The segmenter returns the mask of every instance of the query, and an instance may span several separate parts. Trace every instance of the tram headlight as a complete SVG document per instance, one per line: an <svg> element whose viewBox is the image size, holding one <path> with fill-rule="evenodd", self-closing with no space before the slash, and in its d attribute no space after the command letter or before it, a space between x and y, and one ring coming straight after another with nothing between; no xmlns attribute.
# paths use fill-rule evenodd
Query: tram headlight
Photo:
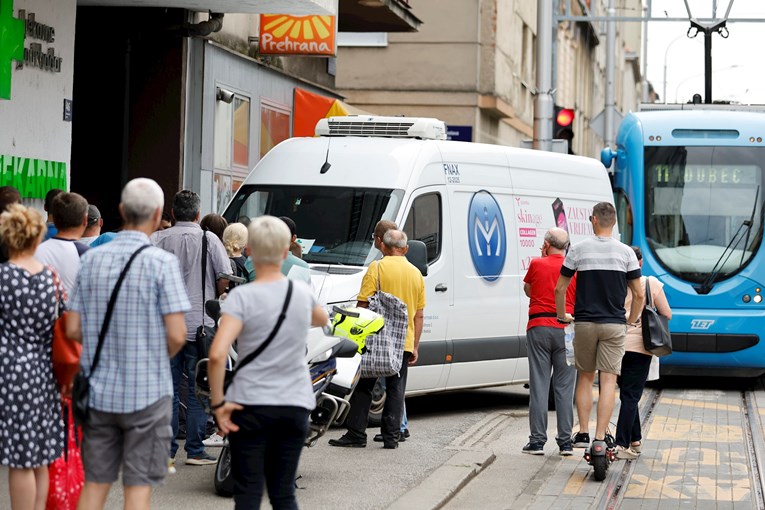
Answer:
<svg viewBox="0 0 765 510"><path fill-rule="evenodd" d="M751 296L747 294L748 295L744 295L742 299L744 303L749 303L751 300Z"/></svg>
<svg viewBox="0 0 765 510"><path fill-rule="evenodd" d="M762 296L758 294L759 295L755 295L753 299L754 303L756 303L758 304L762 302Z"/></svg>

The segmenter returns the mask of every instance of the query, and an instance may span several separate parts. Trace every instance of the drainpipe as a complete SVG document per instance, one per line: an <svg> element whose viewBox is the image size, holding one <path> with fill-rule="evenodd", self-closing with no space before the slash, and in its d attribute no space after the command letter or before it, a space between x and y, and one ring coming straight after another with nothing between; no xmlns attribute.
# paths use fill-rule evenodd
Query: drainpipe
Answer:
<svg viewBox="0 0 765 510"><path fill-rule="evenodd" d="M224 13L215 13L211 12L208 20L195 24L189 24L185 26L183 30L188 37L202 37L210 35L211 33L218 32L222 29Z"/></svg>

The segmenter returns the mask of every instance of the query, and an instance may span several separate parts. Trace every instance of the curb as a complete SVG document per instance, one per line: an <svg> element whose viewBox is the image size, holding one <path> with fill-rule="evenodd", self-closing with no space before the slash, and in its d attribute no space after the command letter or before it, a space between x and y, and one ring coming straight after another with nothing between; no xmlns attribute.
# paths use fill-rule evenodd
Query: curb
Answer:
<svg viewBox="0 0 765 510"><path fill-rule="evenodd" d="M494 461L496 457L492 451L461 451L449 459L414 488L407 492L387 508L391 510L409 510L413 508L437 510L441 508L451 499L471 480Z"/></svg>

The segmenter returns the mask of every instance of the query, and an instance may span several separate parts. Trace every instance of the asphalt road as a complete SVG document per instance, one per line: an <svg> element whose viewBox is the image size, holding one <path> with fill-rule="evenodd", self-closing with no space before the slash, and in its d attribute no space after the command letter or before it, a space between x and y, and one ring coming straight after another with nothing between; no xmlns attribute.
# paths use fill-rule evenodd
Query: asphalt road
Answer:
<svg viewBox="0 0 765 510"><path fill-rule="evenodd" d="M519 386L498 388L438 394L407 399L411 437L396 450L383 450L380 443L373 443L370 437L380 429L370 429L368 445L366 449L343 449L328 446L327 439L342 436L343 429L333 429L312 448L304 449L300 464L297 495L301 509L383 509L416 486L457 452L448 445L471 427L492 413L513 411L526 412L528 405L528 391ZM216 496L213 487L214 466L185 466L183 452L179 451L176 459L177 473L169 476L164 486L157 489L153 497L153 508L175 510L233 508L232 500ZM122 492L120 486L114 485L108 501L107 509L122 509ZM7 477L0 468L0 508L7 508ZM208 449L209 453L216 454L215 449Z"/></svg>

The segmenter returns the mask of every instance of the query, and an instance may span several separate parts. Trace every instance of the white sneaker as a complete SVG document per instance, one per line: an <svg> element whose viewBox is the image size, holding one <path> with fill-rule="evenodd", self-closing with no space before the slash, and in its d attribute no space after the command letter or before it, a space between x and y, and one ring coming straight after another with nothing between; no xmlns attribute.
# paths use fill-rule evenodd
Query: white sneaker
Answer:
<svg viewBox="0 0 765 510"><path fill-rule="evenodd" d="M216 432L203 441L203 445L206 447L221 447L225 446L226 442L225 438L221 436Z"/></svg>

